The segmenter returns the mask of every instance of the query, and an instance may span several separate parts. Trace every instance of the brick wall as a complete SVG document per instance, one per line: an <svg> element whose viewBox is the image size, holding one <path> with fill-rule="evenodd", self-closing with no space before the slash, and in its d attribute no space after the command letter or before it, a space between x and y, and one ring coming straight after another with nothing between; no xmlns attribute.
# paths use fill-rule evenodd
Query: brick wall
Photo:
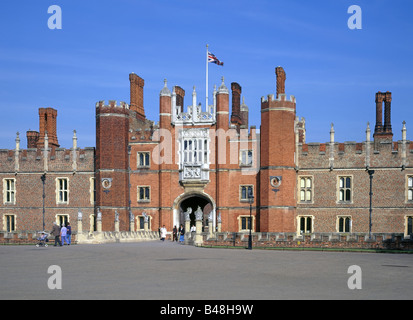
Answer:
<svg viewBox="0 0 413 320"><path fill-rule="evenodd" d="M411 141L400 141L396 144L386 141L358 143L354 142L334 143L332 150L330 144L311 143L299 145L299 164L296 177L311 177L313 185L312 189L313 197L311 202L297 202L297 215L308 215L314 217L314 232L331 232L337 231L337 216L347 216L351 217L353 232L367 232L369 223L370 179L366 168L374 170L372 189L372 232L397 232L404 233L406 229L406 216L413 216L413 203L407 201L407 177L413 174L413 169L408 166L402 167L403 163L413 164L413 153L409 151ZM352 184L351 191L351 202L339 202L339 179L342 175L351 177ZM405 145L406 157L404 159L401 146ZM297 186L297 198L299 199L300 186Z"/></svg>
<svg viewBox="0 0 413 320"><path fill-rule="evenodd" d="M370 239L367 234L348 234L326 233L320 233L302 236L297 237L295 233L256 233L252 235L252 242L253 248L278 248L303 249L307 248L328 249L356 249L385 250L400 250L413 251L413 241L410 237L406 237L402 234L395 234L385 233L373 234ZM206 234L203 235L203 246L248 247L249 233L233 233L223 232L217 233L215 237L211 238Z"/></svg>

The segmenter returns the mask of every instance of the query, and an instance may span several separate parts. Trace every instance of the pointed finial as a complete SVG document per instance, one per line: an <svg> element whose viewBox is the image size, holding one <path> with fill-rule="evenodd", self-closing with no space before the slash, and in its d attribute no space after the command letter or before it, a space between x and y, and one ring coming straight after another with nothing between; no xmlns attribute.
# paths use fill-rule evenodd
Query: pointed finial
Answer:
<svg viewBox="0 0 413 320"><path fill-rule="evenodd" d="M370 131L370 126L369 122L367 122L366 137L366 141L369 142L370 140L370 135L371 129Z"/></svg>
<svg viewBox="0 0 413 320"><path fill-rule="evenodd" d="M165 77L164 82L164 86L160 93L160 96L171 96L171 92L169 90L167 86L167 80Z"/></svg>
<svg viewBox="0 0 413 320"><path fill-rule="evenodd" d="M16 150L19 150L20 148L20 143L19 132L17 132L16 135L15 144L16 142Z"/></svg>
<svg viewBox="0 0 413 320"><path fill-rule="evenodd" d="M403 123L402 132L402 140L405 141L406 141L407 136L406 133L407 132L406 127L406 121L401 122Z"/></svg>
<svg viewBox="0 0 413 320"><path fill-rule="evenodd" d="M334 133L335 135L334 125L335 124L331 123L330 136L330 143L334 143Z"/></svg>
<svg viewBox="0 0 413 320"><path fill-rule="evenodd" d="M222 81L221 85L218 89L218 93L224 93L229 94L228 88L225 85L224 81L225 79L223 75L221 79Z"/></svg>

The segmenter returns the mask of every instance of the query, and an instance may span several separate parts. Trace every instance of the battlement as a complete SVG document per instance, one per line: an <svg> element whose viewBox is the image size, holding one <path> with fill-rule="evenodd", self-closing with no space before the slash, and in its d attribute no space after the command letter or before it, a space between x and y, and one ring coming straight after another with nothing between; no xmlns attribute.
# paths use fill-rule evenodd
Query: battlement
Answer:
<svg viewBox="0 0 413 320"><path fill-rule="evenodd" d="M388 141L379 141L381 142L367 141L363 142L347 141L342 143L338 142L314 143L298 143L298 158L299 168L354 168L377 167L413 167L413 141L405 140L401 140L396 142Z"/></svg>
<svg viewBox="0 0 413 320"><path fill-rule="evenodd" d="M0 149L0 154L1 172L5 173L45 172L47 171L54 172L92 171L94 171L94 160L95 148L91 147L71 149L53 147L46 149L34 148L22 149L18 150L12 149Z"/></svg>
<svg viewBox="0 0 413 320"><path fill-rule="evenodd" d="M99 108L103 111L101 112L105 112L109 111L105 109L114 109L114 110L118 109L129 110L129 105L125 102L122 101L118 104L116 100L109 100L107 105L104 100L103 100L96 103L96 107L97 109Z"/></svg>
<svg viewBox="0 0 413 320"><path fill-rule="evenodd" d="M275 98L274 94L268 94L267 97L263 96L261 98L261 103L264 103L270 101L285 101L289 102L296 103L296 99L294 95L290 95L289 99L288 99L286 94L278 94L278 96L279 97Z"/></svg>
<svg viewBox="0 0 413 320"><path fill-rule="evenodd" d="M229 128L231 131L232 129L233 134L230 138L229 142L234 142L238 141L239 142L243 140L243 139L247 139L251 141L256 140L257 140L257 135L259 135L260 134L256 132L256 127L255 125L251 125L248 131L248 128L241 128L238 132L236 124L231 124Z"/></svg>
<svg viewBox="0 0 413 320"><path fill-rule="evenodd" d="M335 142L335 136L334 123L331 124L330 135L330 141L325 143L305 143L305 140L296 142L298 155L297 162L297 167L302 168L341 168L392 167L411 168L413 164L413 141L407 140L406 122L403 120L402 133L402 140L396 141L392 141L391 137L385 140L381 135L379 139L371 140L371 135L370 124L367 122L366 135L366 140L362 142L348 141L343 143Z"/></svg>
<svg viewBox="0 0 413 320"><path fill-rule="evenodd" d="M347 141L342 143L338 142L333 142L334 151L338 154L351 153L355 153L360 154L365 153L368 145L370 146L373 153L377 154L386 152L397 153L402 151L403 145L406 145L406 151L413 154L413 141L408 140L404 141L400 140L398 141L381 141L377 144L372 141L367 142L363 142ZM301 148L301 152L305 155L312 154L318 154L322 155L331 149L332 144L330 142L322 143L317 143L300 143Z"/></svg>

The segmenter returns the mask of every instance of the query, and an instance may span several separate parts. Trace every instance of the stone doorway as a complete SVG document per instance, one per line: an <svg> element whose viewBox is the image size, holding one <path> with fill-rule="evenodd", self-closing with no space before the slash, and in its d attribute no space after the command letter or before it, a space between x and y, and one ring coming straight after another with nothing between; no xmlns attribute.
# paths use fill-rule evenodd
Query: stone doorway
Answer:
<svg viewBox="0 0 413 320"><path fill-rule="evenodd" d="M185 226L185 213L190 207L190 228L196 224L195 213L199 207L202 212L202 232L206 232L209 231L209 227L215 228L216 220L215 211L213 211L214 205L208 197L204 195L198 194L192 194L188 195L184 195L179 199L176 207L174 211L174 223L179 229L179 224ZM209 217L211 212L213 213L212 226L210 226ZM185 230L185 232L189 232L191 230Z"/></svg>

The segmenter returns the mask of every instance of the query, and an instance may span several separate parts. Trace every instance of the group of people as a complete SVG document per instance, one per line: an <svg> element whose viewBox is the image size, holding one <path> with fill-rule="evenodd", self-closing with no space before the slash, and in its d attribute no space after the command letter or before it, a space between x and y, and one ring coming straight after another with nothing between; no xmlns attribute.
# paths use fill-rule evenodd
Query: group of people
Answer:
<svg viewBox="0 0 413 320"><path fill-rule="evenodd" d="M63 223L61 228L56 222L53 222L53 227L51 232L50 233L51 236L54 236L55 240L54 246L58 245L63 246L66 241L67 245L71 245L71 236L72 232L71 227L69 222L67 222L67 226L66 227Z"/></svg>
<svg viewBox="0 0 413 320"><path fill-rule="evenodd" d="M184 242L185 229L181 223L179 230L175 225L173 229L172 235L173 235L172 241L174 242L176 241L182 243ZM165 241L167 233L167 228L166 230L165 225L159 229L160 235L160 237L161 241ZM193 232L197 231L196 230L195 226L192 226L190 231Z"/></svg>

